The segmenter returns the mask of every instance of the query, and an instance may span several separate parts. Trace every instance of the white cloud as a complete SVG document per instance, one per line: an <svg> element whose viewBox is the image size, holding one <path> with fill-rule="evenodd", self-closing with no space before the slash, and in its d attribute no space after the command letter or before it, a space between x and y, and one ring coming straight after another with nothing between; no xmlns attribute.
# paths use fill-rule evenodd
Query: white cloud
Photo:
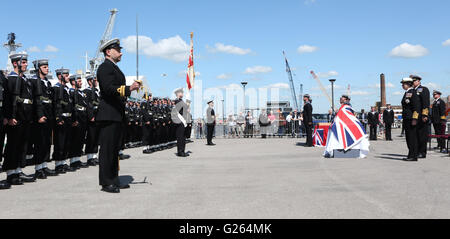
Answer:
<svg viewBox="0 0 450 239"><path fill-rule="evenodd" d="M51 45L47 45L45 49L43 50L46 52L58 52L59 50L59 49Z"/></svg>
<svg viewBox="0 0 450 239"><path fill-rule="evenodd" d="M189 56L189 46L178 34L177 36L171 37L154 42L150 37L144 36L139 36L139 48L140 54L143 54L149 57L157 57L170 60L177 62L187 61ZM123 40L122 38L122 43L125 50L130 53L136 53L136 36L129 36Z"/></svg>
<svg viewBox="0 0 450 239"><path fill-rule="evenodd" d="M246 68L246 69L244 73L247 74L255 74L264 73L268 73L272 71L272 69L271 67L263 66L253 66L255 67L250 67Z"/></svg>
<svg viewBox="0 0 450 239"><path fill-rule="evenodd" d="M425 86L432 89L440 89L441 87L440 85L435 83L430 82L423 85Z"/></svg>
<svg viewBox="0 0 450 239"><path fill-rule="evenodd" d="M323 73L321 72L317 73L317 75L319 78L323 78L334 77L339 75L339 73L335 71L330 71L328 72Z"/></svg>
<svg viewBox="0 0 450 239"><path fill-rule="evenodd" d="M224 74L219 75L218 74L217 79L222 79L222 80L231 78L232 76L233 75L229 74L224 73Z"/></svg>
<svg viewBox="0 0 450 239"><path fill-rule="evenodd" d="M379 89L381 86L381 84L377 83L379 84L373 84L369 85L369 88ZM395 85L390 82L389 81L386 85L386 88L395 88Z"/></svg>
<svg viewBox="0 0 450 239"><path fill-rule="evenodd" d="M241 48L231 45L225 45L222 43L216 43L215 46L215 48L211 48L207 46L211 52L220 52L229 54L240 55L245 55L251 53L251 49L245 49Z"/></svg>
<svg viewBox="0 0 450 239"><path fill-rule="evenodd" d="M450 46L450 39L447 40L442 43L443 46Z"/></svg>
<svg viewBox="0 0 450 239"><path fill-rule="evenodd" d="M421 45L412 45L408 43L403 43L392 50L389 55L392 57L403 58L417 58L422 57L428 54L429 54L429 50L424 47Z"/></svg>
<svg viewBox="0 0 450 239"><path fill-rule="evenodd" d="M369 95L370 93L366 91L352 91L350 92L352 96L360 96Z"/></svg>
<svg viewBox="0 0 450 239"><path fill-rule="evenodd" d="M272 84L268 86L262 88L275 88L284 89L288 89L291 87L286 83L274 83L276 84Z"/></svg>
<svg viewBox="0 0 450 239"><path fill-rule="evenodd" d="M30 52L31 53L36 52L40 52L41 51L37 46L33 46L27 49L29 53Z"/></svg>
<svg viewBox="0 0 450 239"><path fill-rule="evenodd" d="M405 94L399 91L397 91L392 94L398 96L401 95Z"/></svg>
<svg viewBox="0 0 450 239"><path fill-rule="evenodd" d="M303 45L301 46L297 49L297 50L299 54L310 53L317 51L320 48L313 46L307 45Z"/></svg>

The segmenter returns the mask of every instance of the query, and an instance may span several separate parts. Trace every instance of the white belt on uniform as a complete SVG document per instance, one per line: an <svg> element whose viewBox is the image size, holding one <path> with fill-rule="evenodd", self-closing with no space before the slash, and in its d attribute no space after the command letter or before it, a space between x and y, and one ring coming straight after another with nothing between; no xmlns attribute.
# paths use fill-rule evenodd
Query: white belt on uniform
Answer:
<svg viewBox="0 0 450 239"><path fill-rule="evenodd" d="M65 117L70 117L73 115L70 113L63 113L62 116Z"/></svg>
<svg viewBox="0 0 450 239"><path fill-rule="evenodd" d="M23 104L33 104L33 101L29 99L24 99L23 102Z"/></svg>

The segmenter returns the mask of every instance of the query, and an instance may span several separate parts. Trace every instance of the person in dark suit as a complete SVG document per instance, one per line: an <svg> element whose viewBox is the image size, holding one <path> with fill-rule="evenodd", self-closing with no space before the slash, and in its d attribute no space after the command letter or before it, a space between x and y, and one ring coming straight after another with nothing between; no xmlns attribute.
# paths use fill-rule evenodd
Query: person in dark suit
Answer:
<svg viewBox="0 0 450 239"><path fill-rule="evenodd" d="M441 94L443 94L439 91L434 91L433 94L434 101L432 107L432 116L431 118L435 132L436 135L443 135L445 134L446 122L446 107L445 103L441 98ZM441 139L438 139L438 146L442 151L445 147L445 140Z"/></svg>
<svg viewBox="0 0 450 239"><path fill-rule="evenodd" d="M125 116L125 104L127 97L131 95L131 92L140 89L143 83L136 81L130 86L126 86L126 80L125 76L116 64L121 61L122 53L119 39L112 39L101 46L100 50L103 52L106 59L99 67L97 71L97 78L99 83L102 96L100 102L96 119L99 124L100 133L99 134L100 145L99 158L99 183L102 187L102 191L113 193L120 193L120 189L129 188L129 185L120 185L118 173L119 167L119 152L122 146L123 131Z"/></svg>
<svg viewBox="0 0 450 239"><path fill-rule="evenodd" d="M418 153L418 140L416 136L416 132L419 116L420 104L420 100L415 91L413 87L413 80L410 78L404 78L401 82L402 86L405 91L402 101L402 111L403 127L405 130L406 139L408 150L409 150L407 158L403 159L406 161L417 161Z"/></svg>
<svg viewBox="0 0 450 239"><path fill-rule="evenodd" d="M377 140L377 129L379 122L379 114L375 109L375 107L371 107L371 112L368 113L368 122L370 129L370 140Z"/></svg>
<svg viewBox="0 0 450 239"><path fill-rule="evenodd" d="M418 145L418 158L426 158L427 153L428 131L428 127L430 108L430 93L428 88L421 85L422 77L415 75L411 75L410 78L412 78L414 83L414 88L416 93L419 97L420 101L420 107L421 109L419 113L419 118L417 127L417 131Z"/></svg>
<svg viewBox="0 0 450 239"><path fill-rule="evenodd" d="M383 115L383 122L385 126L385 129L386 133L385 133L387 142L388 141L392 141L391 131L392 127L392 125L394 122L394 112L390 104L387 104L387 108L384 110Z"/></svg>
<svg viewBox="0 0 450 239"><path fill-rule="evenodd" d="M311 104L312 101L311 100L310 95L306 94L303 98L304 102L303 113L303 121L306 131L307 138L306 141L306 146L308 147L312 147L313 145L312 132L313 124L313 120L312 116L313 108Z"/></svg>

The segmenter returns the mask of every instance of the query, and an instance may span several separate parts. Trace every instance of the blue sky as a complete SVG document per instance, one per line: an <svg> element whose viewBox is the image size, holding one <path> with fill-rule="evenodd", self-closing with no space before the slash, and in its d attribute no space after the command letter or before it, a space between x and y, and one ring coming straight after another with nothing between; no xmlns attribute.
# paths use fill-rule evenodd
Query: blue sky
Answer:
<svg viewBox="0 0 450 239"><path fill-rule="evenodd" d="M401 96L400 79L414 72L422 75L425 83L432 89L440 88L446 96L450 88L450 42L444 44L450 37L449 1L440 0L422 1L418 0L374 1L341 0L243 1L166 1L44 1L39 2L24 0L20 12L4 11L0 16L0 38L5 40L8 32L15 32L20 43L29 51L31 59L46 57L51 59L51 68L67 67L74 70L84 68L84 55L86 51L92 58L105 27L109 14L108 10L115 7L119 10L113 36L124 40L128 38L129 43L120 66L126 75L135 75L135 53L131 47L135 33L135 18L138 13L142 40L140 71L145 76L154 96L171 96L173 89L185 86L185 77L183 73L187 67L187 62L184 58L189 41L189 32L194 31L195 57L195 69L204 89L215 87L234 86L244 80L249 82L248 88L275 86L281 87L281 99L290 99L290 91L286 88L288 82L282 53L284 49L295 73L294 77L297 93L300 83L304 84L304 92L312 94L316 112L326 112L330 105L309 73L312 69L321 76L323 84L328 85L327 78L337 78L337 94L343 94L350 83L354 107L367 109L377 101L379 96L379 74L385 73L388 84L388 101L394 105L399 104ZM1 50L0 57L6 61L7 50Z"/></svg>

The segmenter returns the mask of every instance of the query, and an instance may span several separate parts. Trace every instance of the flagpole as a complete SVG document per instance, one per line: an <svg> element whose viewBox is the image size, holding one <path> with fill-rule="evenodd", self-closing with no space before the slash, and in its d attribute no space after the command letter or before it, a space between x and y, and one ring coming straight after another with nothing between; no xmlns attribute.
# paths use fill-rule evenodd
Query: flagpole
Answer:
<svg viewBox="0 0 450 239"><path fill-rule="evenodd" d="M187 87L188 91L187 89L186 99L190 101L191 101L191 97L190 92L191 88L189 87L193 87L193 84L192 84L195 80L195 73L193 61L193 37L194 33L192 32L191 31L190 36L191 40L190 45L191 46L189 60L187 73L189 81L190 82L186 82ZM192 61L192 66L191 64ZM192 75L191 73L192 71Z"/></svg>
<svg viewBox="0 0 450 239"><path fill-rule="evenodd" d="M139 80L139 43L138 36L139 38L138 29L138 14L136 14L136 80Z"/></svg>

